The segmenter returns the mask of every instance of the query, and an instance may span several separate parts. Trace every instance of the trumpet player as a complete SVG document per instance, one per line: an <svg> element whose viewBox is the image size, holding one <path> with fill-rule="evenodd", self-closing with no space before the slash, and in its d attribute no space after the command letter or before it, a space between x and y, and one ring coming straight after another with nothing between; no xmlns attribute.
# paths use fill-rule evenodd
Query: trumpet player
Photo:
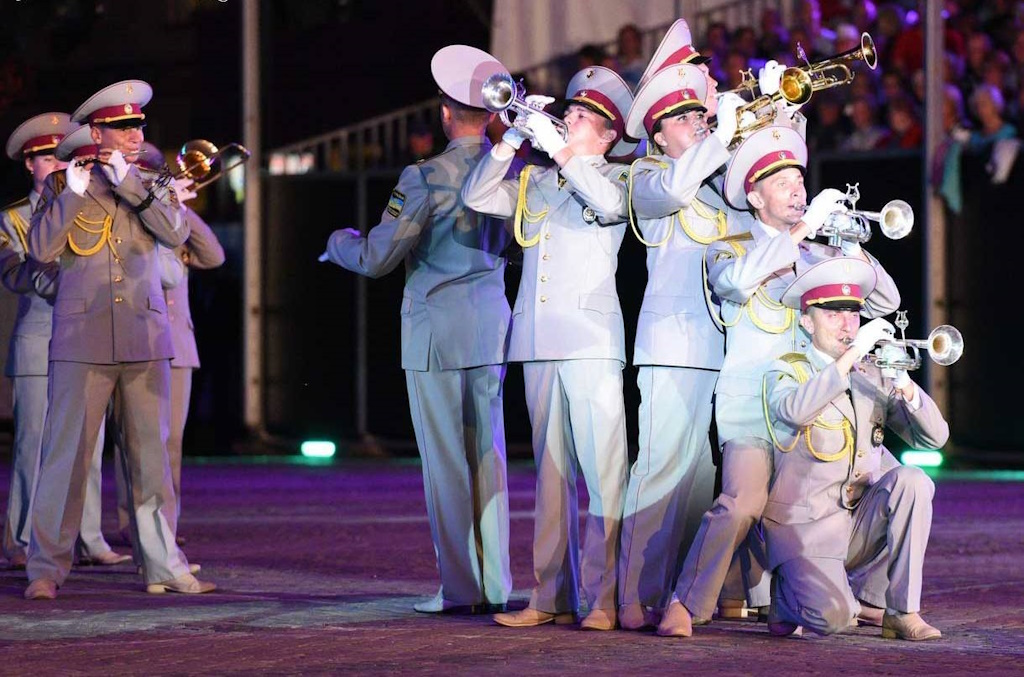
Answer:
<svg viewBox="0 0 1024 677"><path fill-rule="evenodd" d="M589 613L580 626L584 629L611 630L616 626L616 564L627 460L622 371L625 361L624 328L615 282L618 252L625 233L627 166L606 162L605 155L627 155L635 145L624 139L625 117L632 99L628 86L614 71L596 66L579 71L570 82L566 94L563 138L550 118L541 113L527 113L525 133L513 126L470 173L461 190L467 207L502 218L512 217L514 234L523 248L523 275L513 311L509 360L522 362L537 476L533 561L536 581L527 609L494 616L496 623L514 627L574 623L579 609L580 575ZM503 179L525 134L557 164L552 168L524 167L518 181ZM579 548L576 466L581 467L590 499L582 555Z"/></svg>
<svg viewBox="0 0 1024 677"><path fill-rule="evenodd" d="M151 87L141 80L126 80L101 89L76 110L71 120L88 123L100 157L88 167L72 161L64 172L48 177L27 238L31 256L42 263L61 262L61 283L54 302L53 334L50 345L50 389L27 567L30 583L24 594L27 599L54 599L69 573L72 551L81 521L87 469L111 396L118 437L128 456L136 531L134 541L140 552L147 592L204 593L216 587L195 578L175 541L176 515L166 445L172 344L157 262L157 242L172 248L184 243L190 231L173 189L155 195L142 181L138 171L129 161L143 141L144 107L151 97Z"/></svg>
<svg viewBox="0 0 1024 677"><path fill-rule="evenodd" d="M833 634L855 624L862 605L850 584L880 567L886 572L881 636L917 641L940 638L942 634L919 616L923 562L931 525L934 485L920 468L901 466L882 444L886 425L914 448L942 448L949 436L948 426L932 399L902 369L888 375L875 364L860 362L876 343L894 333L892 325L880 317L860 326L861 309L876 283L876 270L865 261L833 257L804 270L782 294L782 304L801 313L799 322L812 341L806 352L787 353L773 363L763 378L763 409L773 443L774 473L763 521L769 564L775 573L769 631L776 636L790 635L802 626L818 634Z"/></svg>
<svg viewBox="0 0 1024 677"><path fill-rule="evenodd" d="M715 391L715 413L722 452L722 492L704 515L677 582L674 596L658 627L659 635L690 636L694 619L710 620L734 555L745 541L749 542L740 553L749 605L766 608L770 600L763 545L751 529L760 518L768 496L772 448L760 401L761 376L769 363L778 355L806 347L793 311L780 303L781 293L804 267L819 260L842 255L840 249L808 241L831 214L843 210L843 194L833 189L823 190L808 206L804 178L808 150L798 132L786 125L755 131L734 151L725 176L725 198L734 209L751 209L756 220L749 233L719 239L708 246L705 258L710 289L721 301L721 321L726 333L726 353ZM893 280L872 260L880 282L865 301L864 314L873 317L892 313L899 305L899 295Z"/></svg>
<svg viewBox="0 0 1024 677"><path fill-rule="evenodd" d="M657 624L703 513L712 504L715 475L709 432L712 416L712 396L724 353L724 341L707 305L714 302L706 295L702 267L705 246L719 238L748 230L753 223L748 213L731 209L723 200L720 169L730 157L727 149L736 129L735 109L742 101L734 94L723 95L721 103L708 96L708 79L696 65L689 63L665 66L639 88L627 118L627 134L648 141L650 155L632 164L628 187L634 233L647 248L648 279L637 327L634 356L640 393L638 457L631 468L626 492L619 562L619 624L624 629L639 629ZM705 115L717 105L722 124L709 134Z"/></svg>
<svg viewBox="0 0 1024 677"><path fill-rule="evenodd" d="M431 61L431 72L440 90L440 119L449 143L442 153L404 170L377 225L364 235L353 229L336 230L328 241L327 256L332 263L366 276L379 277L405 262L406 281L402 306L402 366L405 371L412 419L423 469L425 499L441 583L435 598L414 605L417 612L439 614L480 614L504 611L512 586L508 549L509 523L502 389L510 312L504 289L505 261L501 255L509 240L502 223L472 211L472 205L459 199L459 189L467 173L487 156L491 145L483 133L492 116L483 106L482 82L501 65L482 50L455 44L438 51Z"/></svg>

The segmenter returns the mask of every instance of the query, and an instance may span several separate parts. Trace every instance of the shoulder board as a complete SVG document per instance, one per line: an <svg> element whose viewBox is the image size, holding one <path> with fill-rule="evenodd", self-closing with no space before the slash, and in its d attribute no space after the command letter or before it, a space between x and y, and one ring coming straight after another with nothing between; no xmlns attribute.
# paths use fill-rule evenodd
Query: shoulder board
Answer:
<svg viewBox="0 0 1024 677"><path fill-rule="evenodd" d="M662 161L656 156L643 156L633 162L633 167L645 162L650 168L658 167L656 168L665 169L669 167L669 163Z"/></svg>
<svg viewBox="0 0 1024 677"><path fill-rule="evenodd" d="M732 235L726 236L718 239L717 242L739 242L753 240L753 235L748 230L747 232L739 233Z"/></svg>
<svg viewBox="0 0 1024 677"><path fill-rule="evenodd" d="M795 352L791 352L785 354L778 358L780 360L790 364L794 364L802 362L805 363L810 363L805 353Z"/></svg>
<svg viewBox="0 0 1024 677"><path fill-rule="evenodd" d="M779 359L792 367L796 377L797 382L801 384L806 383L812 375L810 368L810 363L805 354L797 352L792 352L782 355Z"/></svg>
<svg viewBox="0 0 1024 677"><path fill-rule="evenodd" d="M4 206L0 211L6 211L11 209L15 209L29 204L29 200L28 196L27 196L13 202L9 204Z"/></svg>

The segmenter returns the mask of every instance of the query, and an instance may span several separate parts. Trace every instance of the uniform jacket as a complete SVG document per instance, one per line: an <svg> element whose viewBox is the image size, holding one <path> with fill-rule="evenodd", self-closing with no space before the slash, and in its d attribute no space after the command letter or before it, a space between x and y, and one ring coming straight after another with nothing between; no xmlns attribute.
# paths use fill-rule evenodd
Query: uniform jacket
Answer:
<svg viewBox="0 0 1024 677"><path fill-rule="evenodd" d="M490 150L490 143L483 136L454 138L440 155L405 168L378 225L365 236L356 236L349 230L339 230L331 235L327 248L330 260L346 269L371 277L383 276L405 260L406 280L401 308L402 324L402 369L427 372L431 354L441 369L458 369L504 363L510 312L504 289L505 259L501 256L510 238L501 222L469 210L460 197L460 189L467 174Z"/></svg>
<svg viewBox="0 0 1024 677"><path fill-rule="evenodd" d="M686 150L678 159L653 155L635 163L629 186L631 204L644 240L652 246L647 247L648 278L637 326L633 363L638 366L651 365L720 369L724 354L724 335L713 319L720 310L706 291L703 269L704 252L709 242L720 237L748 231L754 221L749 213L737 211L727 206L722 195L722 176L715 172L729 159L729 153L715 137L709 137Z"/></svg>
<svg viewBox="0 0 1024 677"><path fill-rule="evenodd" d="M706 254L709 284L721 303L721 319L726 329L726 353L716 390L716 416L720 442L742 437L755 437L768 440L761 403L761 378L768 365L779 356L789 352L805 350L809 342L798 322L797 311L783 307L780 301L783 292L801 271L825 258L842 255L840 249L807 240L796 245L786 232L771 238L764 230L768 227L759 223L748 234L719 240L709 245ZM900 296L894 281L876 260L868 256L878 275L876 287L866 300L862 314L870 318L885 316L899 308Z"/></svg>
<svg viewBox="0 0 1024 677"><path fill-rule="evenodd" d="M604 358L625 362L624 327L615 281L618 253L625 231L627 166L608 163L603 156L573 156L563 169L532 167L527 180L523 226L527 240L540 236L536 245L524 248L522 278L513 310L509 361L523 361ZM467 205L478 211L507 219L516 213L520 181L503 179L512 159L501 161L488 154L468 177L461 192Z"/></svg>
<svg viewBox="0 0 1024 677"><path fill-rule="evenodd" d="M60 284L54 304L50 360L110 364L172 358L173 351L165 299L160 280L156 242L175 248L187 239L190 230L173 191L168 191L166 201L155 199L137 215L132 207L141 205L149 193L134 165L120 185L114 188L96 162L84 197L66 187L64 172L55 172L48 177L38 206L34 213L28 239L30 256L43 263L60 261ZM109 241L88 257L74 252L69 239L82 251L100 243L105 222L110 224Z"/></svg>
<svg viewBox="0 0 1024 677"><path fill-rule="evenodd" d="M213 232L203 219L190 209L186 209L186 217L190 227L190 235L184 244L173 250L173 255L181 264L181 277L179 283L169 287L165 285L165 293L168 309L168 318L171 329L174 357L171 362L172 368L199 368L200 366L189 301L189 270L193 268L198 269L209 269L219 267L225 260L224 250Z"/></svg>
<svg viewBox="0 0 1024 677"><path fill-rule="evenodd" d="M34 192L30 196L0 211L0 276L5 287L12 292L19 295L17 315L11 338L5 372L6 376L46 376L48 372L48 355L52 324L52 304L56 293L59 268L56 264L41 264L28 257L27 245L32 209L38 201L38 196Z"/></svg>
<svg viewBox="0 0 1024 677"><path fill-rule="evenodd" d="M840 376L834 363L812 349L805 357L798 355L774 362L764 378L764 404L775 438L773 481L763 518L772 567L796 557L825 557L845 560L848 551L851 516L865 490L879 480L885 472L899 464L881 443L881 428L887 426L914 448L941 448L948 439L949 428L932 399L919 388L920 406L914 410L894 391L891 379L883 378L879 369L872 365L856 365L847 377Z"/></svg>

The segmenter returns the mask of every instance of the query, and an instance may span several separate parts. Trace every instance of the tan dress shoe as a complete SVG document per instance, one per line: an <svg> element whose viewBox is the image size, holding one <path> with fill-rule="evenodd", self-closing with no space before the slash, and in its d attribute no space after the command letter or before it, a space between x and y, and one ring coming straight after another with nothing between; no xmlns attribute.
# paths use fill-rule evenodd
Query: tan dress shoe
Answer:
<svg viewBox="0 0 1024 677"><path fill-rule="evenodd" d="M620 606L618 610L618 619L619 625L622 629L636 631L656 627L659 620L658 615L654 610L646 608L644 605L637 603Z"/></svg>
<svg viewBox="0 0 1024 677"><path fill-rule="evenodd" d="M25 569L27 562L27 555L23 552L17 552L11 556L8 561L8 568L15 570L21 570Z"/></svg>
<svg viewBox="0 0 1024 677"><path fill-rule="evenodd" d="M146 589L148 593L155 594L159 594L167 592L175 592L185 594L201 594L210 592L216 589L216 583L201 581L190 573L188 573L171 580L158 583L148 584Z"/></svg>
<svg viewBox="0 0 1024 677"><path fill-rule="evenodd" d="M518 611L496 614L492 617L495 623L509 627L531 627L554 622L557 625L569 625L577 622L576 614L571 612L559 613L551 613L540 611L531 607L527 607Z"/></svg>
<svg viewBox="0 0 1024 677"><path fill-rule="evenodd" d="M614 609L594 609L580 622L580 629L584 630L607 631L614 630L616 626L616 613Z"/></svg>
<svg viewBox="0 0 1024 677"><path fill-rule="evenodd" d="M656 631L659 636L688 637L692 636L692 617L689 611L677 600L673 599L668 607L665 611Z"/></svg>
<svg viewBox="0 0 1024 677"><path fill-rule="evenodd" d="M768 609L764 607L748 607L745 600L721 599L718 605L718 618L725 620L747 620L754 621L763 620L768 613Z"/></svg>
<svg viewBox="0 0 1024 677"><path fill-rule="evenodd" d="M54 600L57 596L57 584L52 580L40 578L30 582L24 593L25 600Z"/></svg>
<svg viewBox="0 0 1024 677"><path fill-rule="evenodd" d="M109 550L96 555L92 555L80 558L79 565L91 565L112 566L127 563L132 561L132 556L127 554L121 554L111 550Z"/></svg>
<svg viewBox="0 0 1024 677"><path fill-rule="evenodd" d="M884 612L882 623L882 637L889 639L902 639L912 641L921 641L941 638L941 632L923 620L918 613L912 613L893 615Z"/></svg>
<svg viewBox="0 0 1024 677"><path fill-rule="evenodd" d="M857 616L855 625L881 627L883 622L884 609L869 605L861 601L861 609Z"/></svg>

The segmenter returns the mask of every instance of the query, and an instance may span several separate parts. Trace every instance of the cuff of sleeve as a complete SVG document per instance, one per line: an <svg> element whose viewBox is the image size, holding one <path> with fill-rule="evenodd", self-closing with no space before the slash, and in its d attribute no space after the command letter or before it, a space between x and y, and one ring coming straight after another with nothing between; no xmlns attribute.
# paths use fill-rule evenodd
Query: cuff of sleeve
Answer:
<svg viewBox="0 0 1024 677"><path fill-rule="evenodd" d="M904 400L908 412L913 413L920 409L922 405L922 399L920 391L920 387L915 384L913 397L909 400Z"/></svg>
<svg viewBox="0 0 1024 677"><path fill-rule="evenodd" d="M117 186L113 188L115 193L126 200L133 207L137 206L143 202L150 194L143 184L136 168L131 166L124 180Z"/></svg>

